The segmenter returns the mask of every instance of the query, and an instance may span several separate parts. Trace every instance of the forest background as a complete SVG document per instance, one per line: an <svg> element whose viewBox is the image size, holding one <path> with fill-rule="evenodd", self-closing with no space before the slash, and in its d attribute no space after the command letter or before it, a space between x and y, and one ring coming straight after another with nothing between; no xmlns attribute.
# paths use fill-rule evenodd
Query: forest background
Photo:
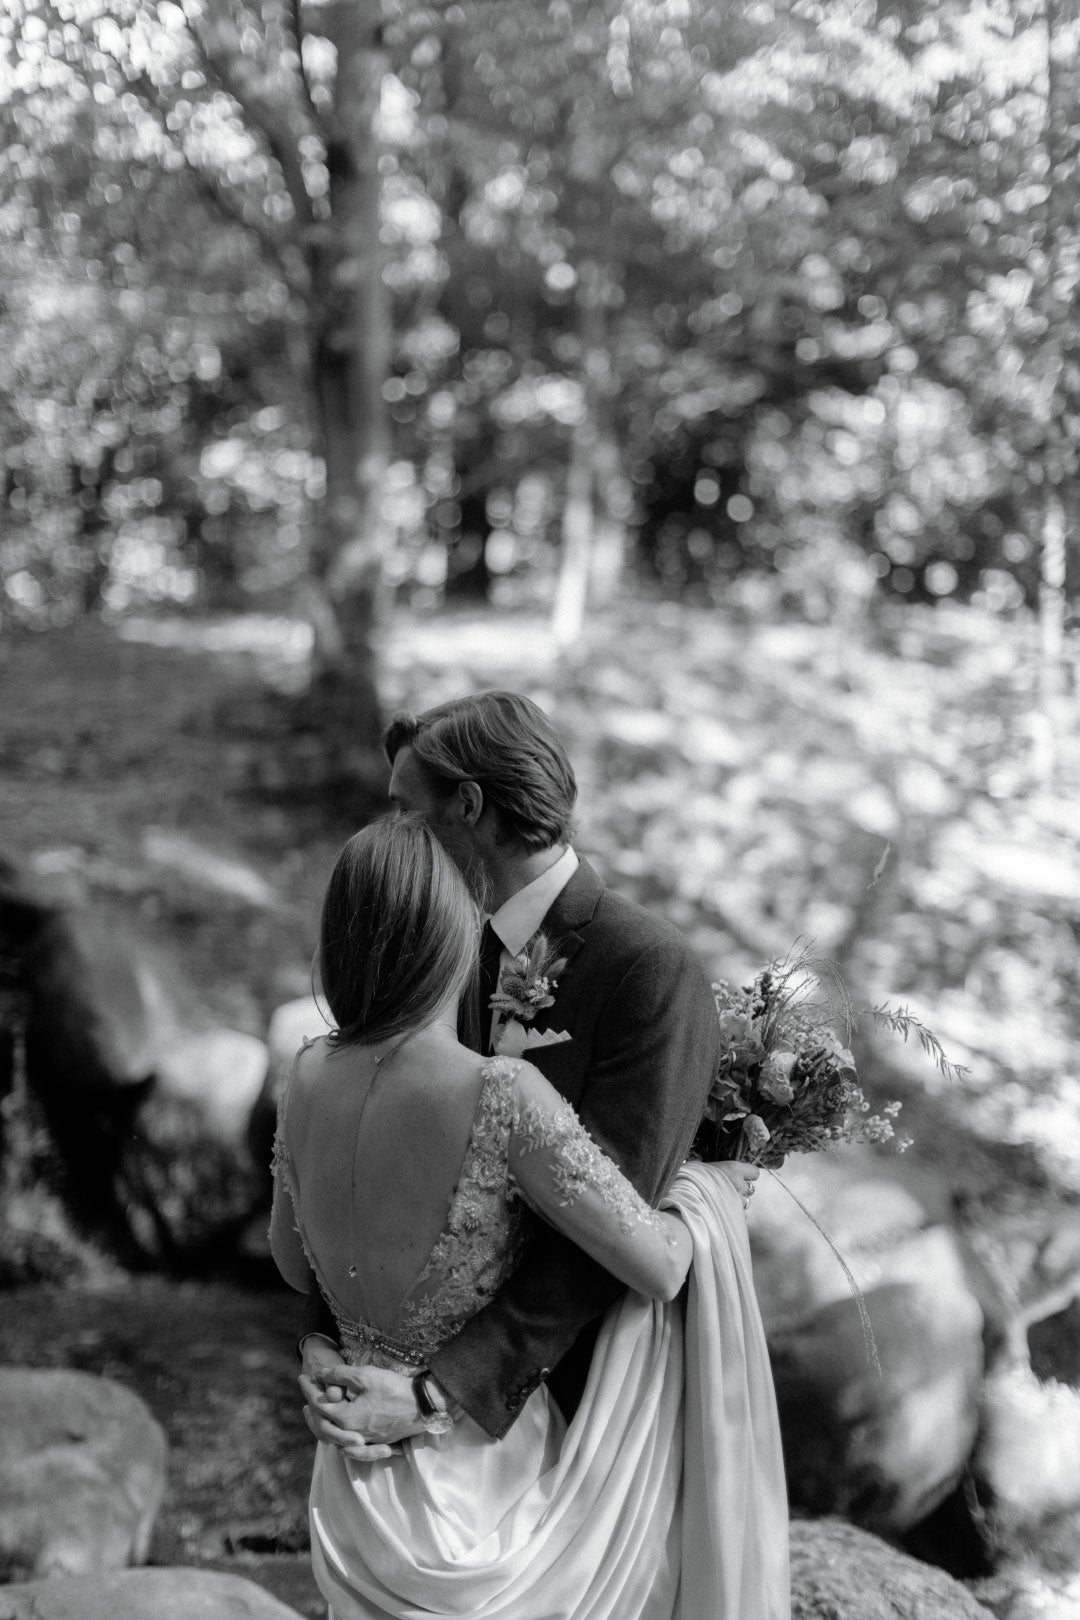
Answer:
<svg viewBox="0 0 1080 1620"><path fill-rule="evenodd" d="M34 630L62 645L70 627L101 621L135 640L209 614L249 623L248 644L273 645L293 706L262 726L262 758L244 768L269 790L300 789L348 826L384 781L372 743L387 707L437 694L394 674L394 640L473 618L472 642L526 651L533 626L539 687L563 716L590 780L598 855L694 931L713 958L752 957L809 932L857 974L921 998L1045 1100L1077 1082L1060 1064L1077 1034L1075 931L1080 878L1068 796L1076 787L1077 444L1080 421L1077 14L1064 0L918 4L655 0L531 7L218 0L10 0L0 21L0 435L3 450L2 617L10 669ZM6 705L18 747L46 744L33 701Z"/></svg>
<svg viewBox="0 0 1080 1620"><path fill-rule="evenodd" d="M1080 420L1080 23L1073 0L550 0L524 8L496 0L431 5L391 0L7 0L0 18L0 745L9 791L0 809L0 846L39 877L68 884L151 942L189 1016L263 1036L275 1005L305 990L318 892L337 841L379 805L386 778L373 740L388 710L500 682L529 690L552 710L581 769L583 843L610 879L683 926L715 969L737 977L803 935L840 964L858 999L902 1001L927 1020L969 1073L952 1082L878 1051L867 1072L890 1092L941 1110L917 1151L941 1166L1004 1253L1038 1204L1080 1195L1080 926L1077 475ZM1013 1144L1016 1185L973 1142ZM4 1265L24 1281L42 1252L29 1240Z"/></svg>

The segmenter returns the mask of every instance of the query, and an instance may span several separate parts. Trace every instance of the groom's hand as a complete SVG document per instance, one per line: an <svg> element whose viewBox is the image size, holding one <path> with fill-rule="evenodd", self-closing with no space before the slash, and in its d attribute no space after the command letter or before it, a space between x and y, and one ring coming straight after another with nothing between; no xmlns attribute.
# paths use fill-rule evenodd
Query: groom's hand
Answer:
<svg viewBox="0 0 1080 1620"><path fill-rule="evenodd" d="M336 1445L354 1460L370 1462L388 1457L395 1442L425 1432L410 1376L371 1366L351 1366L338 1363L332 1366L320 1366L317 1376L301 1375L300 1384L306 1400L305 1421L318 1440Z"/></svg>

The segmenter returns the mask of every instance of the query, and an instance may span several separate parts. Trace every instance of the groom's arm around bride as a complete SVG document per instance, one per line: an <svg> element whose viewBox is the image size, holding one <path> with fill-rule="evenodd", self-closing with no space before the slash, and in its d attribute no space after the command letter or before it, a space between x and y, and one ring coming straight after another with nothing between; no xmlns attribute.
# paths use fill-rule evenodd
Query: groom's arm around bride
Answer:
<svg viewBox="0 0 1080 1620"><path fill-rule="evenodd" d="M563 961L552 1005L539 1014L532 1029L564 1038L529 1045L528 1056L574 1107L592 1136L652 1205L658 1202L686 1155L717 1066L718 1031L708 978L679 932L608 889L587 863L565 859L576 784L561 741L537 706L512 694L490 693L444 705L390 727L391 795L401 807L423 814L467 874L477 877L489 896L493 927L510 950L521 949L514 928L540 929ZM535 1218L520 1265L495 1298L432 1358L431 1371L441 1390L494 1438L506 1433L537 1384L545 1380L568 1418L580 1398L600 1320L623 1286L552 1227ZM360 1398L333 1408L335 1422L372 1438L390 1440L419 1428L411 1386L405 1376L356 1368L347 1381ZM332 1425L309 1405L309 1421L322 1438L338 1438ZM486 1051L491 1012L482 1007L482 1047ZM310 1320L308 1331L324 1329L325 1321Z"/></svg>

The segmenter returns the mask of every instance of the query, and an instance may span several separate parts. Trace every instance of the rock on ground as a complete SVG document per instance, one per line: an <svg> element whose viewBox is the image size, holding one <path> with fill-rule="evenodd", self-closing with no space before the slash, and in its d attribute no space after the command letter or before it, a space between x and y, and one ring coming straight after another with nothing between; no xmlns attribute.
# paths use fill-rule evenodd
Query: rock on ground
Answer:
<svg viewBox="0 0 1080 1620"><path fill-rule="evenodd" d="M111 1574L47 1580L0 1587L0 1620L300 1620L296 1610L286 1606L257 1584L234 1575L180 1567L131 1570Z"/></svg>
<svg viewBox="0 0 1080 1620"><path fill-rule="evenodd" d="M19 999L19 1016L25 1027L26 1085L63 1167L64 1206L108 1253L124 1261L176 1262L227 1248L265 1196L267 1171L249 1158L249 1123L263 1090L269 1056L262 1042L238 1029L200 1029L201 1013L191 1022L175 985L159 969L145 939L108 904L51 892L0 852L0 951ZM12 1042L0 1042L0 1092L11 1085Z"/></svg>
<svg viewBox="0 0 1080 1620"><path fill-rule="evenodd" d="M900 1182L894 1162L861 1151L791 1163L782 1174L830 1237L860 1286L881 1362L876 1366L840 1260L818 1228L771 1177L762 1177L750 1227L755 1274L776 1384L791 1501L804 1513L841 1515L879 1534L901 1534L924 1519L955 1489L975 1442L983 1367L982 1310L969 1287L958 1237L945 1221L942 1192L929 1180Z"/></svg>
<svg viewBox="0 0 1080 1620"><path fill-rule="evenodd" d="M228 1557L203 1562L200 1567L240 1576L259 1585L287 1607L291 1606L305 1620L326 1620L326 1601L319 1592L312 1570L310 1551L287 1553L279 1550L272 1553L239 1552Z"/></svg>
<svg viewBox="0 0 1080 1620"><path fill-rule="evenodd" d="M905 1555L874 1536L837 1519L793 1521L791 1533L792 1620L993 1620L992 1614L945 1572Z"/></svg>
<svg viewBox="0 0 1080 1620"><path fill-rule="evenodd" d="M997 1620L1080 1620L1080 1571L1071 1576L1048 1575L1033 1568L1015 1568L1001 1571L994 1576L973 1583L973 1590L978 1598Z"/></svg>
<svg viewBox="0 0 1080 1620"><path fill-rule="evenodd" d="M197 1109L202 1128L215 1139L235 1148L245 1147L249 1119L262 1090L268 1067L268 1048L255 1037L237 1030L219 1028L179 1035L161 1051L158 1061L158 1086L164 1095L190 1103Z"/></svg>
<svg viewBox="0 0 1080 1620"><path fill-rule="evenodd" d="M0 1367L0 1579L73 1575L117 1569L144 1561L165 1485L166 1443L165 1434L140 1398L114 1381L82 1372Z"/></svg>
<svg viewBox="0 0 1080 1620"><path fill-rule="evenodd" d="M133 1241L141 1255L165 1264L228 1252L255 1211L264 1203L269 1174L266 1164L253 1162L249 1150L249 1122L261 1094L267 1066L267 1050L261 1041L240 1031L219 1029L175 1035L161 1048L154 1082L142 1100L132 1129L123 1140L115 1182L125 1196L125 1214Z"/></svg>

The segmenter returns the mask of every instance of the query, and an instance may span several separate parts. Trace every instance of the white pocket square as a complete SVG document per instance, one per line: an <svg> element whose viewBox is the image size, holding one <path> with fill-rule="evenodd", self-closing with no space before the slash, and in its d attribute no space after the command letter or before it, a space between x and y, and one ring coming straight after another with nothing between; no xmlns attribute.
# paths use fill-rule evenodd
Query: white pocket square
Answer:
<svg viewBox="0 0 1080 1620"><path fill-rule="evenodd" d="M571 1040L570 1033L552 1030L540 1031L524 1025L519 1020L511 1019L502 1028L494 1044L494 1051L497 1055L515 1058L521 1057L526 1050L552 1045Z"/></svg>
<svg viewBox="0 0 1080 1620"><path fill-rule="evenodd" d="M527 1031L523 1050L552 1045L569 1041L573 1038L568 1032L551 1029L543 1030L532 1029Z"/></svg>

